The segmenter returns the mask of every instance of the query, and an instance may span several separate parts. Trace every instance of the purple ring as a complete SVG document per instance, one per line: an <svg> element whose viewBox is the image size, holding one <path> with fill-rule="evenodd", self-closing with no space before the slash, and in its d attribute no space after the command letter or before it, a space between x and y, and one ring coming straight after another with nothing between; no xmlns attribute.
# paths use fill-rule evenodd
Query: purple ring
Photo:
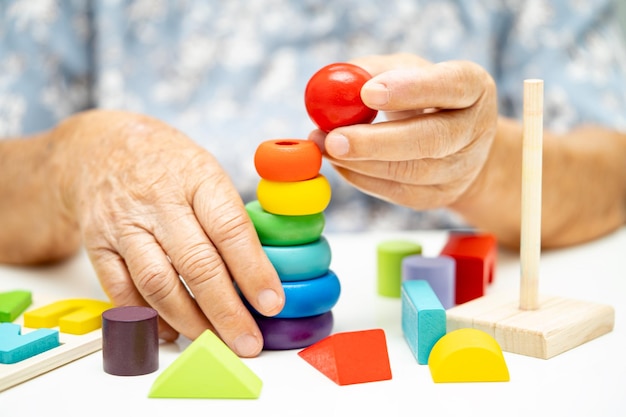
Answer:
<svg viewBox="0 0 626 417"><path fill-rule="evenodd" d="M311 345L330 335L332 331L334 321L331 310L322 314L314 316L298 318L276 318L260 316L255 314L254 317L264 337L264 350L286 350L303 348Z"/></svg>

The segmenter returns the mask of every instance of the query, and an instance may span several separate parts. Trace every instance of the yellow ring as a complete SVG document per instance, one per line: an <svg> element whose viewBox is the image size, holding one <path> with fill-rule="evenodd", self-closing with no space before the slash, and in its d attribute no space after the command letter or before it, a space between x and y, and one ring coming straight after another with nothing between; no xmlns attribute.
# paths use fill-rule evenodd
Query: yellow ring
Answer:
<svg viewBox="0 0 626 417"><path fill-rule="evenodd" d="M274 214L283 215L308 215L323 212L329 204L331 197L331 188L327 179L321 173L314 178L309 180L290 182L280 182L261 179L257 188L257 198L262 208L266 211Z"/></svg>

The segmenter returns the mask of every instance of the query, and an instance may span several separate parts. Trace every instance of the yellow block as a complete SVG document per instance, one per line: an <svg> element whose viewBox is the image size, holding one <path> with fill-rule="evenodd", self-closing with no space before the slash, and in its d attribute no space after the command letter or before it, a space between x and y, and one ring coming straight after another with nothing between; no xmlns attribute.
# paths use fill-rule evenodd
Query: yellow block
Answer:
<svg viewBox="0 0 626 417"><path fill-rule="evenodd" d="M257 187L257 197L260 204L263 209L268 212L279 215L285 215L298 216L309 215L323 212L329 204L331 197L331 187L327 179L321 173L316 177L309 180L290 182L269 181L265 179L261 179Z"/></svg>
<svg viewBox="0 0 626 417"><path fill-rule="evenodd" d="M471 328L463 328L448 333L438 340L431 350L428 362L433 382L504 382L510 380L509 372L500 347L494 338L483 331Z"/></svg>
<svg viewBox="0 0 626 417"><path fill-rule="evenodd" d="M103 301L90 299L70 299L66 300L61 300L27 312L23 314L24 326L30 328L50 328L58 326L60 331L64 333L79 335L85 334L100 328L102 321L101 316L103 312L113 307L111 303Z"/></svg>

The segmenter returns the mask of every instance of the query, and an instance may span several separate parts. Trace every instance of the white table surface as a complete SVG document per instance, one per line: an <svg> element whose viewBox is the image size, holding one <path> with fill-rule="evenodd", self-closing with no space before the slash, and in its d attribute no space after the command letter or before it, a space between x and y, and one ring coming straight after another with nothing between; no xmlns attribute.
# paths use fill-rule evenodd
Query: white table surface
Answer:
<svg viewBox="0 0 626 417"><path fill-rule="evenodd" d="M422 243L425 256L436 256L448 237L444 232L385 233L345 235L326 235L333 251L332 268L342 281L342 294L334 310L335 332L381 328L385 330L393 376L391 380L344 386L338 386L299 357L296 350L263 353L257 358L243 360L264 381L261 396L256 400L216 400L148 399L147 394L156 376L169 365L188 344L188 339L160 346L160 370L152 374L135 377L116 377L103 372L100 351L0 393L0 416L70 415L151 416L199 413L209 416L229 415L272 416L389 416L393 415L432 416L459 415L502 416L626 416L626 228L589 244L542 254L540 293L609 304L616 309L615 331L548 360L504 353L511 377L510 383L492 383L434 384L428 366L417 364L402 335L401 326L400 300L380 297L376 292L376 245L383 240L401 238ZM20 268L0 266L0 291L23 288L61 299L75 297L103 298L103 294L85 254L81 254L59 265L37 268ZM495 280L488 293L501 291L517 294L519 283L519 255L502 249L498 256Z"/></svg>

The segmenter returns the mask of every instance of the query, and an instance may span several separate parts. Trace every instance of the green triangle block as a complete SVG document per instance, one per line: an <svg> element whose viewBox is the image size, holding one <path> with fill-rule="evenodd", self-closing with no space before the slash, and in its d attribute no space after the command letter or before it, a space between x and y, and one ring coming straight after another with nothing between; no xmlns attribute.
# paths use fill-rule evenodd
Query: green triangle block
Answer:
<svg viewBox="0 0 626 417"><path fill-rule="evenodd" d="M148 395L149 398L210 398L233 399L255 399L259 397L262 386L262 382L226 344L208 329L189 345L155 380Z"/></svg>
<svg viewBox="0 0 626 417"><path fill-rule="evenodd" d="M32 304L32 292L25 290L13 290L15 291L4 292L0 293L0 322L12 322Z"/></svg>

